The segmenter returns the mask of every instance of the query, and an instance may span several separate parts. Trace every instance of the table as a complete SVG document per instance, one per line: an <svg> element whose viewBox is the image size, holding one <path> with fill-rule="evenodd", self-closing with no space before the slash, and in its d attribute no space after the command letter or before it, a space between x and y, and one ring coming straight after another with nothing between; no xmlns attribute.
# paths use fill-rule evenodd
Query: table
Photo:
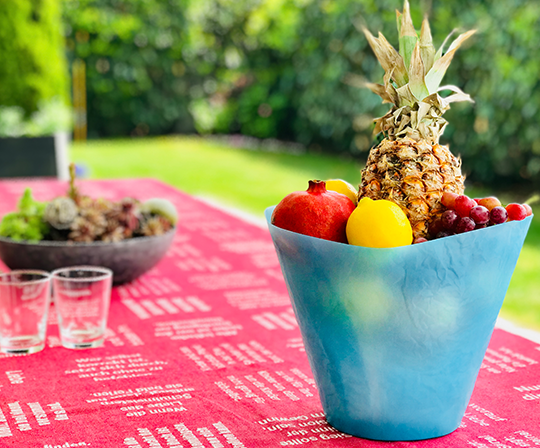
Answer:
<svg viewBox="0 0 540 448"><path fill-rule="evenodd" d="M61 347L54 313L50 313L46 348L39 353L26 356L0 355L0 447L54 448L63 447L126 447L135 448L176 447L278 447L282 446L397 447L540 447L540 341L534 342L497 328L494 333L461 428L444 438L415 442L383 443L351 437L333 429L325 420L269 232L157 181L145 180L80 181L81 193L115 199L130 195L142 199L165 197L177 206L180 218L174 244L160 264L137 281L113 289L107 338L103 348L75 351ZM0 181L0 215L14 209L18 197L28 185L39 200L47 200L66 191L67 185L51 179Z"/></svg>

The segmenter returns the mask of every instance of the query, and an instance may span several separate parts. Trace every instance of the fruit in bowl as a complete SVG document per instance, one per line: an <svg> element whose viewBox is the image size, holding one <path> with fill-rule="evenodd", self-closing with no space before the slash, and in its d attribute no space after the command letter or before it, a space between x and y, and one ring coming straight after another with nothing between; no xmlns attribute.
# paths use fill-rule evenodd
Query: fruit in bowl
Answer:
<svg viewBox="0 0 540 448"><path fill-rule="evenodd" d="M93 198L81 194L75 185L74 170L72 165L70 184L66 195L44 202L33 200L31 189L26 189L19 201L16 211L4 215L0 223L0 258L10 269L41 269L50 271L61 267L84 264L106 266L114 271L113 281L117 284L131 281L150 269L162 258L172 243L178 218L175 207L171 202L161 198L156 198L141 202L133 198L124 198L118 201L111 201L101 198Z"/></svg>
<svg viewBox="0 0 540 448"><path fill-rule="evenodd" d="M358 194L357 190L353 185L346 181L342 179L330 179L325 181L327 189L346 195L350 199L352 200L355 206L358 204Z"/></svg>
<svg viewBox="0 0 540 448"><path fill-rule="evenodd" d="M346 243L347 239L346 231L347 221L355 206L351 199L343 194L327 189L325 181L310 180L307 191L294 192L286 196L275 208L272 215L272 223L281 228L295 232L332 241Z"/></svg>
<svg viewBox="0 0 540 448"><path fill-rule="evenodd" d="M413 223L406 211L396 202L385 199L372 199L364 195L356 206L350 199L348 191L341 188L349 182L334 179L330 181L310 180L307 191L294 192L286 196L274 209L271 222L275 226L295 232L336 242L367 247L385 248L402 246L419 243L485 228L511 221L520 221L532 215L532 207L528 204L511 203L503 207L499 199L493 196L475 199L449 192L443 192L438 210L442 211L431 219L426 233L414 233ZM326 184L336 185L337 180L339 188L334 191L326 188Z"/></svg>
<svg viewBox="0 0 540 448"><path fill-rule="evenodd" d="M411 244L413 240L412 227L406 215L398 205L388 200L373 200L367 197L363 197L360 201L357 208L351 213L347 223L347 230L348 242L358 246L383 248L403 246Z"/></svg>

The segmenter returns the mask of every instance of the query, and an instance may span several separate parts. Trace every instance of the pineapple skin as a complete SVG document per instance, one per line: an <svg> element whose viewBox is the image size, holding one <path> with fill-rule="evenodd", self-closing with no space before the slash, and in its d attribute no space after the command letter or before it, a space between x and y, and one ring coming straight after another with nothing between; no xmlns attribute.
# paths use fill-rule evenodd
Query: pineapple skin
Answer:
<svg viewBox="0 0 540 448"><path fill-rule="evenodd" d="M441 197L445 191L462 195L464 191L464 177L461 172L461 160L453 155L447 146L437 144L433 145L424 140L417 141L407 138L394 140L384 139L381 143L370 150L366 165L362 172L362 181L359 188L358 198L368 197L374 200L383 199L393 201L402 208L407 215L412 225L414 239L422 237L429 238L429 224L447 209L441 204Z"/></svg>

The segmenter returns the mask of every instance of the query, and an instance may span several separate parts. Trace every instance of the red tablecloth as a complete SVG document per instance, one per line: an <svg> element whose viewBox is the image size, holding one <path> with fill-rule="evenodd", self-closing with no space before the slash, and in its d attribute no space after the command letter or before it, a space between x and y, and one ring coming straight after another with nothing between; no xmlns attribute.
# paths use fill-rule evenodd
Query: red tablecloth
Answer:
<svg viewBox="0 0 540 448"><path fill-rule="evenodd" d="M54 313L50 315L46 349L29 356L0 356L0 447L56 448L61 447L237 447L322 446L359 447L399 446L428 448L443 447L515 447L540 446L540 345L500 329L495 330L470 403L460 428L450 435L427 441L389 444L350 437L335 430L326 423L268 230L244 222L157 181L147 180L81 181L82 193L110 198L134 196L140 199L164 196L178 207L180 220L174 245L159 266L133 283L113 289L107 340L103 348L77 351L61 348ZM66 191L67 185L54 181L0 181L0 215L13 209L25 186L31 186L37 198L44 201Z"/></svg>

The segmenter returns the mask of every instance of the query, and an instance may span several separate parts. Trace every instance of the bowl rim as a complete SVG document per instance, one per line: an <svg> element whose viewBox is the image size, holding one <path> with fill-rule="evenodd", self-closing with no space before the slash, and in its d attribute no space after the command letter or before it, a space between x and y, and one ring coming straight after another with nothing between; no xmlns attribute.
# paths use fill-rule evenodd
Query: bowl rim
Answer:
<svg viewBox="0 0 540 448"><path fill-rule="evenodd" d="M172 234L176 233L177 227L174 226L166 232L160 235L146 236L139 236L125 239L115 242L95 241L88 243L83 242L65 241L44 240L32 242L27 240L16 241L9 237L0 236L0 243L8 243L22 246L59 247L93 247L100 246L123 245L137 244L139 242L147 241L158 238L164 238Z"/></svg>

